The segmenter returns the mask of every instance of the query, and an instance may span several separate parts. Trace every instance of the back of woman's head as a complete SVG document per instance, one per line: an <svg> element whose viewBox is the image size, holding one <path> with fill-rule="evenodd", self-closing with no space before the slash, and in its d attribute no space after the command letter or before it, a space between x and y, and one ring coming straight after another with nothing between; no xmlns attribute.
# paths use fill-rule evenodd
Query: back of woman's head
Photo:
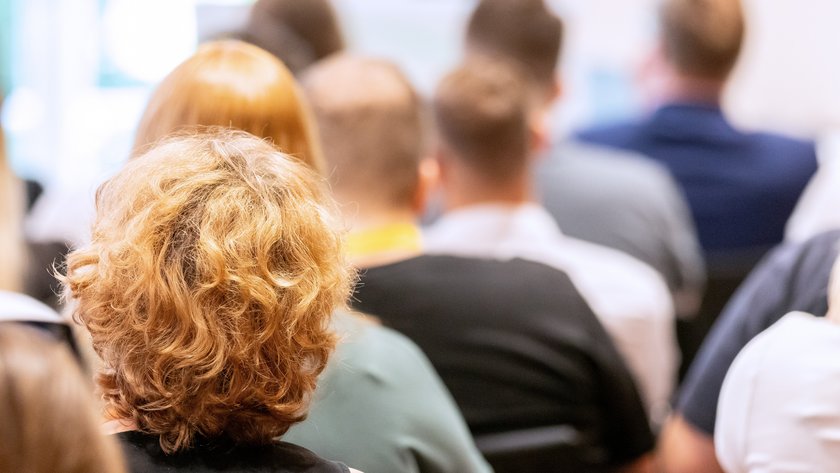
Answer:
<svg viewBox="0 0 840 473"><path fill-rule="evenodd" d="M249 444L269 442L305 416L308 399L335 343L329 320L334 309L344 304L349 291L351 274L343 258L341 237L322 180L308 168L259 139L242 132L216 130L212 133L177 136L164 141L135 159L99 189L91 244L69 254L65 282L69 295L77 300L75 315L89 330L94 348L104 363L96 382L103 391L108 417L133 421L141 431L158 435L166 452L188 448L197 437Z"/></svg>
<svg viewBox="0 0 840 473"><path fill-rule="evenodd" d="M100 433L101 418L97 415L91 387L83 378L72 356L65 347L33 328L10 323L0 323L0 471L20 473L60 473L119 472L125 471L117 443Z"/></svg>
<svg viewBox="0 0 840 473"><path fill-rule="evenodd" d="M270 140L285 153L295 157L320 171L323 167L321 153L316 131L308 106L293 76L280 60L258 47L239 41L228 40L208 43L200 47L198 51L169 74L155 90L147 105L136 133L134 148L135 155L143 153L151 144L172 133L199 126L218 126L235 128Z"/></svg>

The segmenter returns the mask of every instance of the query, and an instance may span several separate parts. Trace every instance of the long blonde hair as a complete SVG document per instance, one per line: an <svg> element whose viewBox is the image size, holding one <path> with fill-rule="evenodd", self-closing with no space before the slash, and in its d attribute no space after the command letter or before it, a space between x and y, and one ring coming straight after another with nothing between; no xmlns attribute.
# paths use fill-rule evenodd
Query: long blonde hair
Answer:
<svg viewBox="0 0 840 473"><path fill-rule="evenodd" d="M0 472L53 473L126 472L117 442L99 432L101 419L96 409L91 386L84 379L76 363L66 348L35 329L7 322L0 324Z"/></svg>
<svg viewBox="0 0 840 473"><path fill-rule="evenodd" d="M206 43L192 56L171 72L156 89L148 103L137 130L134 145L134 155L142 154L149 145L174 132L198 126L218 126L235 128L270 140L285 153L306 163L319 172L323 171L323 161L316 129L307 103L291 73L282 62L271 54L255 46L240 41L226 40Z"/></svg>
<svg viewBox="0 0 840 473"><path fill-rule="evenodd" d="M5 145L2 129L0 129L0 226L0 250L4 256L4 261L0 268L0 290L20 291L23 285L24 274L27 260L23 234L24 191L22 184L13 172L6 158Z"/></svg>

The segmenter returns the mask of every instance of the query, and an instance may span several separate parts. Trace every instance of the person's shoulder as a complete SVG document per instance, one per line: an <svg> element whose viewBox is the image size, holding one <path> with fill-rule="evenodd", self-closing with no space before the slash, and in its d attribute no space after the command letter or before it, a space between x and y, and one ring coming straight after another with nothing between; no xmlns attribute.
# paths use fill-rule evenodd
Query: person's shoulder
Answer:
<svg viewBox="0 0 840 473"><path fill-rule="evenodd" d="M338 363L337 369L350 373L356 381L362 383L369 382L381 387L385 385L400 389L405 383L416 379L418 375L431 370L430 364L419 347L407 337L394 330L379 324L374 318L359 313L341 312L335 315L338 320L337 330L341 340L336 355Z"/></svg>
<svg viewBox="0 0 840 473"><path fill-rule="evenodd" d="M277 441L269 445L270 449L270 454L265 457L278 460L277 466L281 469L275 471L281 471L291 473L347 473L354 471L342 463L325 459L308 449L299 445L283 441ZM246 471L254 471L250 469Z"/></svg>
<svg viewBox="0 0 840 473"><path fill-rule="evenodd" d="M797 138L774 133L764 132L756 132L748 135L751 140L766 153L775 156L783 157L787 160L807 160L804 164L816 164L816 146L814 141Z"/></svg>
<svg viewBox="0 0 840 473"><path fill-rule="evenodd" d="M617 281L638 286L660 285L664 285L658 272L646 263L626 253L609 247L570 237L565 237L564 243L569 249L584 257L591 263L593 271L602 271Z"/></svg>
<svg viewBox="0 0 840 473"><path fill-rule="evenodd" d="M577 131L574 135L578 140L591 143L602 144L612 146L620 146L626 141L642 131L644 127L644 123L640 121L621 121L597 125Z"/></svg>

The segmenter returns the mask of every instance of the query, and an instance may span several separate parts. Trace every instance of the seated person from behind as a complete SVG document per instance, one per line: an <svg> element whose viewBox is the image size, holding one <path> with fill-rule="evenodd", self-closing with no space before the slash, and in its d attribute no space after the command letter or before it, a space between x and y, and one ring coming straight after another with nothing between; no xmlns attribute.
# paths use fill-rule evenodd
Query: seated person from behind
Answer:
<svg viewBox="0 0 840 473"><path fill-rule="evenodd" d="M840 427L840 364L836 363L840 355L840 264L835 264L829 288L828 314L823 319L804 312L791 312L749 342L733 361L721 388L714 438L716 454L726 473L774 472L840 472L840 446L837 442L837 432Z"/></svg>
<svg viewBox="0 0 840 473"><path fill-rule="evenodd" d="M659 16L660 42L657 57L663 77L662 105L648 117L635 122L602 127L582 132L579 136L586 141L639 152L666 166L679 183L687 198L703 248L710 265L731 264L734 256L742 257L748 271L763 251L782 241L785 224L806 184L817 168L814 144L771 134L742 132L731 125L721 110L721 95L741 50L745 26L744 14L740 0L667 0L662 5Z"/></svg>
<svg viewBox="0 0 840 473"><path fill-rule="evenodd" d="M644 263L615 250L565 236L548 213L533 198L530 168L535 150L531 132L532 117L524 81L507 63L476 56L442 80L435 97L434 111L440 137L438 158L446 208L442 218L426 231L426 249L427 253L501 259L522 258L543 263L566 272L613 339L633 374L654 425L664 420L675 382L678 359L673 308L668 291L660 275Z"/></svg>
<svg viewBox="0 0 840 473"><path fill-rule="evenodd" d="M0 439L0 472L51 473L71 473L94 472L121 473L126 471L119 446L113 439L102 435L100 430L101 422L90 384L85 379L70 352L63 346L36 329L12 323L0 323ZM25 306L13 305L24 310L17 318L28 318ZM4 303L3 312L13 312Z"/></svg>
<svg viewBox="0 0 840 473"><path fill-rule="evenodd" d="M89 331L94 349L103 361L96 378L103 397L109 430L121 441L131 471L328 472L350 471L342 464L326 461L300 446L274 440L306 416L308 400L337 340L330 328L331 314L345 303L351 279L330 202L316 173L247 132L223 132L182 136L162 142L131 161L97 191L97 214L89 244L69 254L65 294L75 302L74 315Z"/></svg>
<svg viewBox="0 0 840 473"><path fill-rule="evenodd" d="M673 414L666 424L660 437L659 456L665 473L721 473L714 450L713 435L716 425L718 401L724 378L734 359L747 343L773 325L789 312L800 311L819 316L827 312L827 296L832 265L838 256L840 230L822 234L802 243L782 245L770 253L761 264L756 267L728 304L703 344L682 385Z"/></svg>
<svg viewBox="0 0 840 473"><path fill-rule="evenodd" d="M580 434L574 447L581 463L588 466L625 465L644 468L653 442L645 411L631 377L600 323L564 273L545 265L521 260L506 261L422 255L423 241L414 219L423 211L424 179L419 171L422 143L419 133L419 102L406 79L387 63L338 56L313 67L302 80L321 131L331 185L351 230L348 245L354 263L362 269L354 300L355 306L380 318L385 325L398 329L423 348L456 400L475 436L544 427L571 426Z"/></svg>
<svg viewBox="0 0 840 473"><path fill-rule="evenodd" d="M563 82L557 68L564 44L565 24L543 0L481 0L468 20L464 53L490 55L508 60L518 65L528 84L536 112L533 127L541 139L551 143L542 153L534 170L538 198L567 235L620 250L648 264L662 274L672 293L678 315L689 318L698 310L705 276L700 249L684 197L665 168L635 153L582 143L552 134L551 110L564 96Z"/></svg>
<svg viewBox="0 0 840 473"><path fill-rule="evenodd" d="M323 388L316 390L309 418L289 431L289 439L327 458L339 459L371 473L390 471L415 471L430 473L450 471L483 472L485 467L452 400L420 351L408 340L376 324L341 310L336 316L335 326L341 337L335 359L322 376ZM283 64L269 53L251 45L235 41L219 41L206 44L165 78L150 99L137 132L136 149L143 149L164 136L182 129L202 125L223 125L241 129L272 141L288 153L319 170L324 167L316 130L304 96L300 93L295 80Z"/></svg>

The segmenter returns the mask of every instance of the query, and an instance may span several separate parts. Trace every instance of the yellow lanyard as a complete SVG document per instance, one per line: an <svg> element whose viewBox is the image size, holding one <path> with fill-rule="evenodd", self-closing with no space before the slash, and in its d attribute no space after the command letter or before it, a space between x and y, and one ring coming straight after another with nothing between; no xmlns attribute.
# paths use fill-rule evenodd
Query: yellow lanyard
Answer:
<svg viewBox="0 0 840 473"><path fill-rule="evenodd" d="M418 252L422 249L422 239L420 229L415 225L408 223L391 224L351 233L346 238L346 248L351 258L356 258L381 253L387 253L399 251Z"/></svg>

